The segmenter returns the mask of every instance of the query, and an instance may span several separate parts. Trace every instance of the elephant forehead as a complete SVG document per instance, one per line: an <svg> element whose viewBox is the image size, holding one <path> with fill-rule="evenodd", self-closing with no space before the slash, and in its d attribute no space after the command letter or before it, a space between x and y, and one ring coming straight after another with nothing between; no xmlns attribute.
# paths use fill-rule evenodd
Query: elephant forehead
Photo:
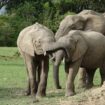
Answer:
<svg viewBox="0 0 105 105"><path fill-rule="evenodd" d="M32 39L35 39L37 41L41 40L42 41L55 41L54 35L51 33L47 32L44 30L40 30L36 32L35 31L31 33L32 37Z"/></svg>

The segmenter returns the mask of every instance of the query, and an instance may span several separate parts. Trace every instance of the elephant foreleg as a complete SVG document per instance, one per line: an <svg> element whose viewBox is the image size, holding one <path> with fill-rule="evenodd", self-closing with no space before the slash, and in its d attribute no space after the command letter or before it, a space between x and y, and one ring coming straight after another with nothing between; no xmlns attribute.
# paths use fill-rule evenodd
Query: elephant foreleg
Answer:
<svg viewBox="0 0 105 105"><path fill-rule="evenodd" d="M35 95L36 87L37 89L36 84L36 69L33 61L33 57L29 56L30 55L25 54L25 59L27 68L27 72L29 77L27 78L29 78L28 83L28 89L31 95Z"/></svg>
<svg viewBox="0 0 105 105"><path fill-rule="evenodd" d="M35 62L35 64L37 64L36 77L36 85L37 89L36 87L36 94L38 90L38 87L40 80L41 69L41 65L40 62Z"/></svg>
<svg viewBox="0 0 105 105"><path fill-rule="evenodd" d="M78 84L78 88L82 88L86 87L86 81L87 77L86 74L87 76L86 69L84 68L79 68L78 77L79 77L78 81L79 80Z"/></svg>
<svg viewBox="0 0 105 105"><path fill-rule="evenodd" d="M81 61L81 59L77 61L76 62L69 65L69 70L68 77L66 85L66 92L65 96L71 96L75 94L74 80L79 68Z"/></svg>
<svg viewBox="0 0 105 105"><path fill-rule="evenodd" d="M86 88L91 88L93 85L93 80L96 69L86 69L87 75Z"/></svg>
<svg viewBox="0 0 105 105"><path fill-rule="evenodd" d="M40 80L37 93L38 96L45 96L46 94L47 78L48 76L49 64L48 57L44 57L44 58L41 63L41 71Z"/></svg>

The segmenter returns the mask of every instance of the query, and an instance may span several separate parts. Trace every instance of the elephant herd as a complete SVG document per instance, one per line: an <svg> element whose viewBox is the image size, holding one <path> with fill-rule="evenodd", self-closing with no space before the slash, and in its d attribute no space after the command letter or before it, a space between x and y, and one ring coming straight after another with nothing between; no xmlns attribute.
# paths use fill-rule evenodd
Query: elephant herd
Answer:
<svg viewBox="0 0 105 105"><path fill-rule="evenodd" d="M82 87L84 86L88 88L92 87L94 74L97 68L101 69L100 70L101 80L101 86L105 80L105 28L105 14L98 13L92 10L84 10L79 13L75 15L69 15L64 18L60 23L59 27L55 35L52 31L45 26L38 23L36 23L32 25L25 28L21 31L17 40L17 44L19 51L21 54L23 58L25 63L28 76L28 84L27 88L26 95L39 96L44 96L46 95L46 91L47 81L49 69L49 58L52 59L53 65L53 72L54 82L57 89L61 88L59 80L59 67L62 60L64 59L65 65L64 63L65 68L65 72L67 76L66 89L65 97L66 96L71 96L75 94L75 88L74 81L77 74L78 72L80 76L79 81L79 86Z"/></svg>

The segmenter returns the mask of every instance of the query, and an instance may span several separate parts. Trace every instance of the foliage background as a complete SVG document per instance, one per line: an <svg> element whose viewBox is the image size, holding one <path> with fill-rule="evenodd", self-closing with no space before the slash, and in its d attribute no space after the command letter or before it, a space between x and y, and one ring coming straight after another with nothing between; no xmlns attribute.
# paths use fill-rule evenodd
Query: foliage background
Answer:
<svg viewBox="0 0 105 105"><path fill-rule="evenodd" d="M69 0L0 0L0 7L2 7L4 5L8 6L7 7L7 13L4 15L0 15L0 46L16 46L16 42L19 32L25 27L35 23L36 21L40 23L45 25L51 29L52 29L53 32L57 32L56 31L59 25L59 23L64 17L65 16L69 14L77 13L84 9L90 9L94 10L98 12L105 12L105 0Z"/></svg>

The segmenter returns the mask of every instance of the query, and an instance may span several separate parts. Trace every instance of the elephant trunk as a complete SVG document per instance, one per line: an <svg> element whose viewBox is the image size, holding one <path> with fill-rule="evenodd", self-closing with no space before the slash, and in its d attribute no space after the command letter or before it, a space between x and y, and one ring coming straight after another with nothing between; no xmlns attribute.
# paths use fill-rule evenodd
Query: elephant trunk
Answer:
<svg viewBox="0 0 105 105"><path fill-rule="evenodd" d="M64 35L62 30L60 29L58 29L55 35L55 39L57 40Z"/></svg>
<svg viewBox="0 0 105 105"><path fill-rule="evenodd" d="M59 66L55 65L53 65L53 74L54 82L56 89L61 89L60 83L59 80Z"/></svg>
<svg viewBox="0 0 105 105"><path fill-rule="evenodd" d="M69 47L67 46L70 46L65 43L61 42L50 42L52 43L47 43L42 45L42 48L44 52L44 54L45 56L47 51L48 52L52 51L53 52L59 50L61 51L61 49L63 53L65 51L68 59L69 57L70 59L69 51Z"/></svg>
<svg viewBox="0 0 105 105"><path fill-rule="evenodd" d="M43 45L42 44L42 48L44 52L51 51L55 51L59 49L64 49L64 45L62 43L56 42L50 42L52 43L47 43Z"/></svg>

